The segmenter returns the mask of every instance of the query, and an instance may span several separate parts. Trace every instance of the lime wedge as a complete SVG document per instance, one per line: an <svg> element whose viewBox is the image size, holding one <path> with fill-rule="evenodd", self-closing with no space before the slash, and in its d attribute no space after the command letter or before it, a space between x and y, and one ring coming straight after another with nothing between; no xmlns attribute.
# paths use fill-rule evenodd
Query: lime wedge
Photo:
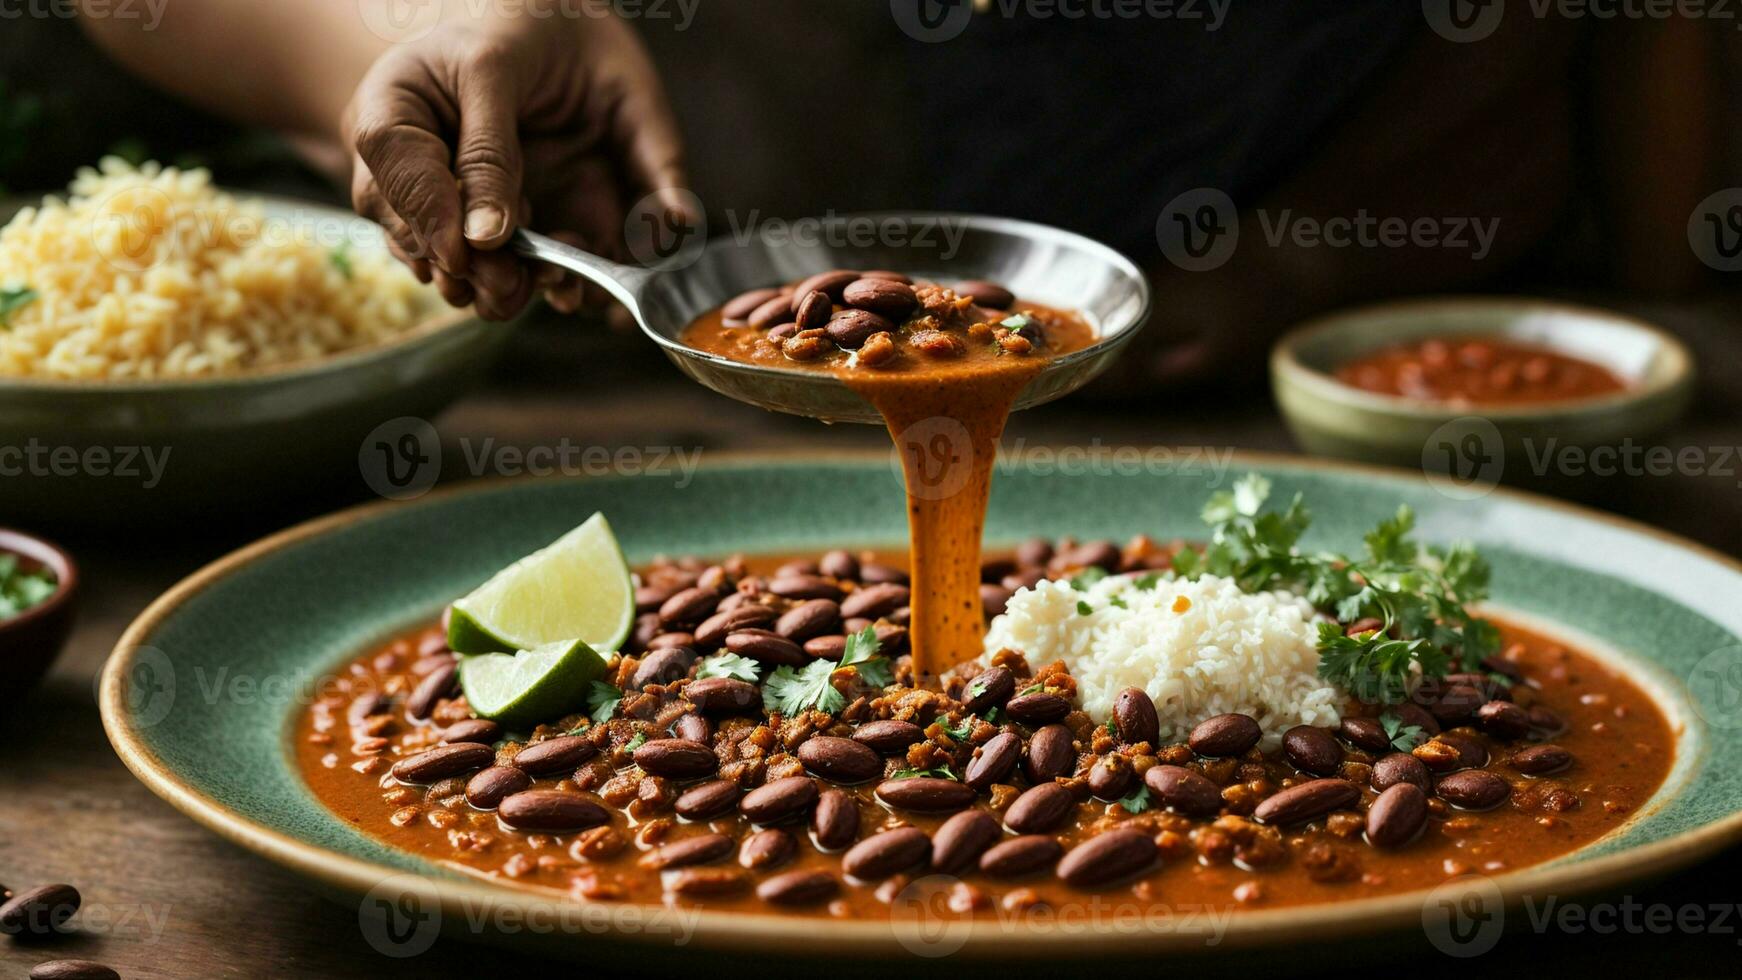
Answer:
<svg viewBox="0 0 1742 980"><path fill-rule="evenodd" d="M474 713L514 729L529 729L540 722L550 722L585 707L590 683L602 675L606 667L604 659L583 641L569 639L512 654L498 653L462 656L459 669L460 685Z"/></svg>
<svg viewBox="0 0 1742 980"><path fill-rule="evenodd" d="M449 647L459 653L511 652L525 650L560 641L581 640L598 652L613 653L628 636L634 617L633 590L629 568L603 514L598 514L547 547L508 566L470 594L454 603L449 628Z"/></svg>

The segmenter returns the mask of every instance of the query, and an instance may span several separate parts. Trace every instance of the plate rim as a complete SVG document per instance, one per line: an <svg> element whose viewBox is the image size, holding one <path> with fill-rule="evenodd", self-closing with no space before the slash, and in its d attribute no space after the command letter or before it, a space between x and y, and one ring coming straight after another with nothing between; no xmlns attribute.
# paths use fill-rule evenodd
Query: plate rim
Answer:
<svg viewBox="0 0 1742 980"><path fill-rule="evenodd" d="M267 827L185 783L147 748L130 724L122 684L146 636L171 613L232 571L296 544L392 510L567 477L488 477L434 490L413 501L368 501L296 524L223 555L187 576L153 601L127 627L105 663L99 678L99 708L104 730L121 762L153 793L208 830L324 888L359 897L395 878L417 878L420 889L440 902L444 922L466 923L468 910L603 906L614 909L623 903L585 901L473 879L432 877L333 851ZM1033 924L1016 927L1001 920L973 920L955 956L980 960L1069 955L1086 951L1107 957L1265 947L1296 940L1325 941L1378 933L1423 920L1425 899L1463 877L1440 886L1348 901L1237 911L1218 932L1180 928L1107 931ZM775 914L700 909L680 950L839 955L913 956L905 936L924 946L931 944L919 923L897 921L829 920ZM1572 864L1539 864L1491 876L1468 876L1491 886L1488 896L1510 909L1532 893L1586 893L1675 870L1742 840L1742 809L1664 839ZM1742 562L1703 544L1635 520L1523 490L1497 486L1492 495L1646 536L1695 554L1742 575ZM711 467L885 461L887 454L876 450L754 450L717 452L704 464ZM1411 470L1281 453L1234 450L1231 462L1287 470L1328 470L1394 482L1411 478ZM668 934L642 930L612 930L610 941L640 947L673 945ZM487 926L473 931L470 939L501 942L509 936ZM566 931L526 940L571 939Z"/></svg>

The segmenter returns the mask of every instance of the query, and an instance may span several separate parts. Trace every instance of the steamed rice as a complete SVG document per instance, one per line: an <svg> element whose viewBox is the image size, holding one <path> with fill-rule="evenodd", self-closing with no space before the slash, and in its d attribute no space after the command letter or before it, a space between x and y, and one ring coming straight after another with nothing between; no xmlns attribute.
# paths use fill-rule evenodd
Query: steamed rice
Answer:
<svg viewBox="0 0 1742 980"><path fill-rule="evenodd" d="M1006 647L1022 651L1034 667L1061 660L1077 683L1082 709L1095 718L1110 717L1117 694L1128 686L1144 689L1155 702L1165 740L1182 740L1194 724L1213 715L1236 711L1256 718L1264 731L1263 748L1275 749L1284 730L1300 724L1334 728L1339 722L1340 694L1319 677L1314 610L1304 599L1284 592L1244 593L1230 580L1207 575L1196 581L1160 579L1150 589L1135 588L1133 576L1112 576L1080 592L1065 582L1045 581L1017 593L991 625L986 641L987 655Z"/></svg>
<svg viewBox="0 0 1742 980"><path fill-rule="evenodd" d="M70 379L168 379L218 375L317 358L388 338L409 328L435 305L430 292L377 248L351 251L357 224L318 217L269 218L258 202L236 200L213 187L209 172L146 165L137 168L113 157L79 172L65 201L54 198L19 213L0 233L0 289L35 292L0 325L0 376Z"/></svg>

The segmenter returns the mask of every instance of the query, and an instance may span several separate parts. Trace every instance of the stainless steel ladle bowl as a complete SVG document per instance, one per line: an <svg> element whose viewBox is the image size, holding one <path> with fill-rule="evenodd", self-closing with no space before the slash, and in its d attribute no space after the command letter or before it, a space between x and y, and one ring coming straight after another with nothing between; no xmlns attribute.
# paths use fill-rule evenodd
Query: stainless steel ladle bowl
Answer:
<svg viewBox="0 0 1742 980"><path fill-rule="evenodd" d="M689 347L679 340L684 328L699 315L746 290L783 283L833 268L894 269L947 284L968 279L995 280L1026 300L1084 312L1095 327L1098 339L1086 348L1050 360L1017 399L1016 409L1047 403L1081 387L1107 367L1144 322L1150 310L1150 287L1139 268L1118 252L1084 236L1040 224L1010 219L941 212L883 212L833 216L804 226L805 234L733 234L675 253L649 268L615 263L533 232L517 231L510 247L522 255L555 264L601 285L628 308L642 328L684 373L721 394L769 409L836 422L883 423L877 410L830 372L745 363Z"/></svg>

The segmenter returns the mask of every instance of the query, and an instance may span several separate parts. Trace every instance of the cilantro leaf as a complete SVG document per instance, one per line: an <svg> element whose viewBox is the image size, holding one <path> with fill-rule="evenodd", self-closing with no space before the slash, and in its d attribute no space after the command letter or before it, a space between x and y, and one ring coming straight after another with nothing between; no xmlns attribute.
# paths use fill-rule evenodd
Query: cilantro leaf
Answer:
<svg viewBox="0 0 1742 980"><path fill-rule="evenodd" d="M1151 807L1150 793L1147 787L1140 784L1136 791L1116 802L1130 813L1141 813Z"/></svg>
<svg viewBox="0 0 1742 980"><path fill-rule="evenodd" d="M877 687L888 687L894 680L890 662L885 658L878 656L880 644L873 626L867 626L858 633L848 637L839 667L854 667L860 679L869 685Z"/></svg>
<svg viewBox="0 0 1742 980"><path fill-rule="evenodd" d="M604 723L613 717L620 705L624 692L615 686L599 681L593 681L588 696L589 717L596 723Z"/></svg>
<svg viewBox="0 0 1742 980"><path fill-rule="evenodd" d="M1152 572L1136 579L1132 582L1132 586L1141 591L1152 591L1161 579L1162 575L1158 572Z"/></svg>
<svg viewBox="0 0 1742 980"><path fill-rule="evenodd" d="M1094 585L1106 578L1109 574L1105 569L1098 566L1089 566L1067 581L1072 589L1078 591L1086 591Z"/></svg>
<svg viewBox="0 0 1742 980"><path fill-rule="evenodd" d="M347 280L353 280L355 273L350 252L350 243L346 242L333 249L328 254L329 263Z"/></svg>
<svg viewBox="0 0 1742 980"><path fill-rule="evenodd" d="M974 716L970 715L963 718L953 726L947 722L941 721L939 723L944 733L953 740L959 742L965 742L972 735Z"/></svg>
<svg viewBox="0 0 1742 980"><path fill-rule="evenodd" d="M631 752L640 747L648 741L647 734L643 731L638 731L623 747L625 752Z"/></svg>
<svg viewBox="0 0 1742 980"><path fill-rule="evenodd" d="M926 770L907 768L896 771L889 777L892 779L903 779L925 777L958 780L958 777L948 764Z"/></svg>
<svg viewBox="0 0 1742 980"><path fill-rule="evenodd" d="M1422 727L1415 725L1404 725L1400 717L1391 712L1385 712L1380 719L1380 723L1393 748L1401 752L1408 752L1425 739Z"/></svg>
<svg viewBox="0 0 1742 980"><path fill-rule="evenodd" d="M9 287L0 287L0 328L8 326L12 314L38 298L38 293L30 287L21 285Z"/></svg>
<svg viewBox="0 0 1742 980"><path fill-rule="evenodd" d="M758 682L760 664L756 661L728 651L703 660L698 668L696 679L716 677L728 677L752 683Z"/></svg>
<svg viewBox="0 0 1742 980"><path fill-rule="evenodd" d="M767 709L791 717L812 709L834 714L846 707L845 699L832 685L831 678L838 665L827 660L816 660L797 670L790 666L781 666L763 681L763 698Z"/></svg>
<svg viewBox="0 0 1742 980"><path fill-rule="evenodd" d="M1079 615L1089 616L1094 611L1087 601L1079 600L1076 604L1076 609Z"/></svg>

